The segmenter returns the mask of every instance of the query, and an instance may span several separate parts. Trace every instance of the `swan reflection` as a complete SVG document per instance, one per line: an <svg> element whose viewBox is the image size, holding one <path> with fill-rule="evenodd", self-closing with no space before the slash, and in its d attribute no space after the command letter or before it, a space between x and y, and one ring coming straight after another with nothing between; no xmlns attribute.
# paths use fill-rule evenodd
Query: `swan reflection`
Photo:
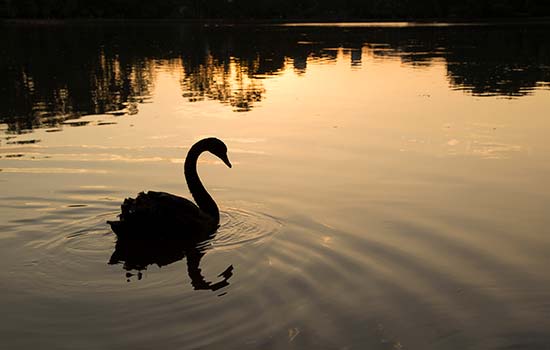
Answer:
<svg viewBox="0 0 550 350"><path fill-rule="evenodd" d="M207 281L202 274L200 266L200 262L202 258L206 253L208 241L193 245L189 240L142 237L137 239L119 238L116 243L114 251L109 260L109 264L123 264L123 268L128 271L127 278L132 276L131 271L137 271L137 277L141 280L142 271L147 269L149 265L165 266L187 258L187 271L192 285L195 290L209 290L216 291L230 284L228 281L233 274L233 266L229 265L223 272L218 275L221 279L216 282Z"/></svg>

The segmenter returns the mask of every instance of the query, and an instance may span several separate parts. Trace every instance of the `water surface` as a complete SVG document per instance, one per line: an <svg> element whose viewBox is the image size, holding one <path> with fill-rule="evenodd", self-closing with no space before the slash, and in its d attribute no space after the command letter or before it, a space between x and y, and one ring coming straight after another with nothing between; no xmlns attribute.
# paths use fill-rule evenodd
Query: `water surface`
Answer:
<svg viewBox="0 0 550 350"><path fill-rule="evenodd" d="M201 26L143 23L2 25L0 65L0 264L0 307L3 312L0 329L3 347L13 349L225 348L298 349L543 349L550 343L549 260L550 151L548 113L550 106L550 26L537 24L515 25L367 25ZM228 144L232 170L211 155L202 156L198 171L223 212L219 234L207 245L200 263L201 275L216 288L202 288L190 277L186 258L161 267L136 268L108 264L117 241L105 221L114 219L124 198L150 188L188 196L181 167L187 150L196 140L213 134ZM232 272L218 277L232 265Z"/></svg>

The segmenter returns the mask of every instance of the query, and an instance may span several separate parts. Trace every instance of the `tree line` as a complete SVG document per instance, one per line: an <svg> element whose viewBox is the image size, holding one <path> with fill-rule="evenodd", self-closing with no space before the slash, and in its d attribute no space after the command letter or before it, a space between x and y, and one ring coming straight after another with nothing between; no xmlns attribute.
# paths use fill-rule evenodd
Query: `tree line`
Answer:
<svg viewBox="0 0 550 350"><path fill-rule="evenodd" d="M88 18L183 19L213 19L244 20L248 19L269 20L315 19L324 20L385 19L478 18L531 17L550 16L550 1L546 0L158 0L154 1L150 0L0 0L0 18L38 18L43 19Z"/></svg>

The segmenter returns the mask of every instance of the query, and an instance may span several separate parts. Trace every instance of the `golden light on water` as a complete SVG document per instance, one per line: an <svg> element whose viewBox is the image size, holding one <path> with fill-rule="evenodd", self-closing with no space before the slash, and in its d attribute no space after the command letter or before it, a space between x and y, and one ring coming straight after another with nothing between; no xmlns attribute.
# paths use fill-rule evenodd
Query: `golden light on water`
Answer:
<svg viewBox="0 0 550 350"><path fill-rule="evenodd" d="M70 31L26 31L24 26L14 29L6 45L12 63L0 95L0 184L2 191L0 218L1 307L9 322L0 323L8 345L32 348L38 338L48 349L70 344L102 347L279 348L506 348L511 346L541 348L548 343L548 214L550 165L548 63L546 37L548 27L434 26L398 23L376 26L372 24L261 26L242 27L115 24L100 31L92 26L75 27ZM221 210L216 234L189 257L178 252L131 265L127 247L119 247L107 221L117 220L123 200L142 191L164 191L190 198L183 175L183 163L190 146L211 135L225 141L232 169L208 152L196 164L201 179ZM79 43L72 57L59 46L67 42ZM52 49L27 62L44 45Z"/></svg>

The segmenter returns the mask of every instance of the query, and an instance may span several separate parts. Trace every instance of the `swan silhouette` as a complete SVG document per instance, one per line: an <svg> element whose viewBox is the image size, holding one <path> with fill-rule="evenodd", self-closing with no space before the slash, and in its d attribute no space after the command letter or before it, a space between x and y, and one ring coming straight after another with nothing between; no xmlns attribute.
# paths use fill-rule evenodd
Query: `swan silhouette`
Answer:
<svg viewBox="0 0 550 350"><path fill-rule="evenodd" d="M109 260L109 264L123 263L123 268L128 271L137 270L138 279L141 279L142 273L150 265L165 266L187 258L187 271L194 289L216 291L228 285L228 280L233 274L233 266L229 265L218 277L222 279L215 283L208 281L201 273L200 262L209 247L208 242L215 234L219 226L219 209L200 181L196 167L199 156L204 152L208 151L220 158L227 166L232 167L227 155L227 146L218 138L207 138L199 141L190 148L184 164L185 177L190 191L197 205L187 199L169 193L152 191L139 193L137 197L125 199L121 206L121 213L118 221L108 221L117 238L115 248ZM133 275L129 271L126 277Z"/></svg>
<svg viewBox="0 0 550 350"><path fill-rule="evenodd" d="M172 236L176 238L185 239L195 243L202 241L216 231L219 225L219 209L215 202L202 184L197 172L197 162L199 157L203 152L208 151L222 160L231 169L231 164L228 158L226 145L219 139L212 137L203 139L195 143L189 150L184 163L184 172L188 187L196 204L187 199L165 192L148 191L139 193L137 197L125 199L121 206L121 213L118 221L108 221L113 232L117 235L118 239L128 239L138 236Z"/></svg>

